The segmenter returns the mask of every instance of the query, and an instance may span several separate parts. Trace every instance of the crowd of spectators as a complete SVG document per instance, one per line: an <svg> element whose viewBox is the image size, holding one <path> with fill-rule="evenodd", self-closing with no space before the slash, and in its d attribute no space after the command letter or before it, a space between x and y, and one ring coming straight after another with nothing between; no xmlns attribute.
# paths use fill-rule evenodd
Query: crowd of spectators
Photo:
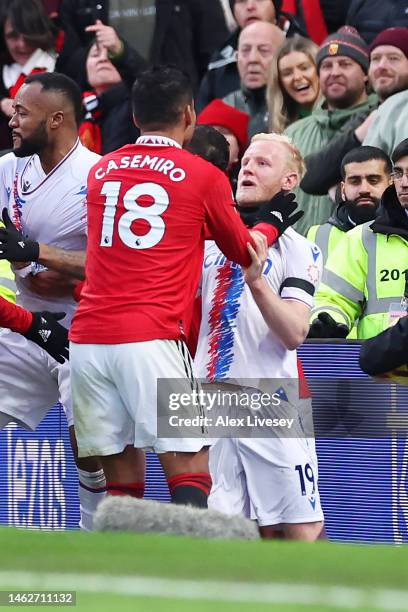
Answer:
<svg viewBox="0 0 408 612"><path fill-rule="evenodd" d="M342 0L210 0L138 0L103 1L89 0L3 0L0 4L1 14L0 149L5 152L12 146L9 122L13 112L13 99L27 76L36 72L56 70L72 77L83 91L83 120L79 130L80 140L93 151L104 154L135 140L139 133L132 120L130 93L135 78L149 65L163 63L177 65L188 73L194 86L198 123L212 126L226 137L230 147L227 171L234 190L241 159L252 136L260 132L286 133L298 148L305 159L307 171L296 193L298 203L305 213L295 229L316 240L336 227L345 234L368 219L365 210L348 207L350 183L347 164L357 165L359 180L363 185L362 165L390 157L408 135L408 0ZM394 299L402 292L401 281L392 293ZM369 196L380 200L377 187ZM364 196L354 194L354 200L363 202ZM399 226L406 219L398 215ZM379 204L374 214L385 208ZM356 321L348 321L348 331Z"/></svg>
<svg viewBox="0 0 408 612"><path fill-rule="evenodd" d="M140 133L132 118L132 86L148 66L168 63L182 70L181 77L190 93L189 103L179 115L176 125L188 150L210 161L227 175L242 217L249 228L261 204L273 202L270 196L259 199L251 173L255 164L261 188L270 180L281 206L275 216L281 239L300 241L303 247L290 261L304 266L302 281L292 274L273 290L273 298L281 294L287 280L296 282L291 289L316 297L311 312L309 338L383 338L375 349L378 361L370 361L368 352L363 359L366 371L376 374L383 368L398 366L407 344L408 273L408 0L156 0L0 0L0 155L12 149L12 129L25 113L14 100L26 80L18 99L33 81L59 80L78 83L82 93L82 121L71 121L70 134L84 155L91 160L134 142ZM306 339L312 297L308 297L290 320L288 337L297 321L301 334L284 342L277 332L276 313L263 319L286 352L291 354ZM0 295L11 301L15 295L14 276L24 278L24 267L3 265L0 270ZM84 468L79 460L79 472L84 489L101 493L104 476L99 465ZM58 284L47 266L30 267L28 285L37 296L42 278L57 291ZM161 96L148 96L148 104L162 113L170 90L161 91L168 83L161 74L159 81ZM295 209L294 197L302 211L291 218L298 233L285 233L283 202ZM191 334L190 347L196 345L201 313L201 298L196 296ZM142 139L162 139L155 129L160 122L143 123L138 116ZM44 138L46 119L32 134L34 144ZM315 264L322 251L323 275L318 290L320 271ZM262 277L267 251L253 283ZM85 197L86 189L83 183L75 196ZM283 312L286 318L291 308L289 296ZM75 284L75 296L79 298L83 284ZM79 114L81 100L78 90L75 115ZM28 178L23 186L28 197L31 184ZM85 254L78 277L84 278ZM313 486L311 504L316 502L315 480ZM394 333L382 334L397 322ZM220 175L226 186L226 192L231 193L227 179ZM8 237L7 216L2 235ZM10 262L27 261L9 256ZM47 178L40 166L41 182ZM14 145L22 135L14 133ZM110 228L107 212L103 220ZM261 311L259 295L255 306ZM256 194L245 196L247 188Z"/></svg>

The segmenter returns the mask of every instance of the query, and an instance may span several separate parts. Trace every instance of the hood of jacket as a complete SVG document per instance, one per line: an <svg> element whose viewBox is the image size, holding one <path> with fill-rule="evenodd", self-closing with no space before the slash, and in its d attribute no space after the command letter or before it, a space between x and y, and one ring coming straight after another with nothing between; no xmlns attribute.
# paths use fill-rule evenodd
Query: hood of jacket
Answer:
<svg viewBox="0 0 408 612"><path fill-rule="evenodd" d="M382 196L376 219L370 226L374 233L381 233L387 235L398 235L408 240L408 217L398 199L394 184L390 186L387 188Z"/></svg>
<svg viewBox="0 0 408 612"><path fill-rule="evenodd" d="M356 225L351 222L346 208L346 202L337 200L339 202L337 208L333 212L327 222L344 232L346 232L354 228Z"/></svg>

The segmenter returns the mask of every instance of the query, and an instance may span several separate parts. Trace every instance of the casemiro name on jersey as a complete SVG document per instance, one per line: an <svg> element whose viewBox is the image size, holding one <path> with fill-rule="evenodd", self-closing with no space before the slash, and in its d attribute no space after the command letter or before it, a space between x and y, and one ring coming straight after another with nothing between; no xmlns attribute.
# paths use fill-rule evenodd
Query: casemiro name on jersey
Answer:
<svg viewBox="0 0 408 612"><path fill-rule="evenodd" d="M123 156L118 163L112 159L107 160L107 164L98 168L95 173L95 178L99 180L103 179L113 170L132 168L148 168L151 170L159 172L169 177L170 180L174 182L182 182L186 177L186 172L182 169L176 167L173 161L163 157L138 154L131 156Z"/></svg>

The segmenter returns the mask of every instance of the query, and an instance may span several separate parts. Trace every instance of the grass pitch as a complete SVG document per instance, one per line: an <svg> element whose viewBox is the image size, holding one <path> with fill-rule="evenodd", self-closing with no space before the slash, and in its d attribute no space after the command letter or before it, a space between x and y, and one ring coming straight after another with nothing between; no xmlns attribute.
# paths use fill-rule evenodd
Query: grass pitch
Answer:
<svg viewBox="0 0 408 612"><path fill-rule="evenodd" d="M315 612L326 610L408 610L408 547L342 545L323 542L308 544L289 542L264 542L208 541L166 536L110 533L42 532L2 528L0 532L0 591L77 590L76 606L67 609L101 612L109 611L164 612L252 612L308 610ZM36 610L51 609L44 606L35 606Z"/></svg>

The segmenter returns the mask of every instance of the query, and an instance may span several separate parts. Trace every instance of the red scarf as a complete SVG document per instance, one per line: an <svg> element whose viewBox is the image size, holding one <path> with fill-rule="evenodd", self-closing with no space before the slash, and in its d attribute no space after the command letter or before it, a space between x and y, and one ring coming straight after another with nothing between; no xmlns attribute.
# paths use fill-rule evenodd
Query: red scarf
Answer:
<svg viewBox="0 0 408 612"><path fill-rule="evenodd" d="M100 110L98 110L99 102L95 92L91 91L86 91L82 93L83 99L83 104L86 112L85 117L79 128L79 138L82 144L93 152L100 154L102 153L102 138L99 120L102 114Z"/></svg>
<svg viewBox="0 0 408 612"><path fill-rule="evenodd" d="M21 73L13 86L9 88L9 98L14 99L18 91L23 84L26 78L31 75L38 73L46 72L46 68L35 68L27 75Z"/></svg>

